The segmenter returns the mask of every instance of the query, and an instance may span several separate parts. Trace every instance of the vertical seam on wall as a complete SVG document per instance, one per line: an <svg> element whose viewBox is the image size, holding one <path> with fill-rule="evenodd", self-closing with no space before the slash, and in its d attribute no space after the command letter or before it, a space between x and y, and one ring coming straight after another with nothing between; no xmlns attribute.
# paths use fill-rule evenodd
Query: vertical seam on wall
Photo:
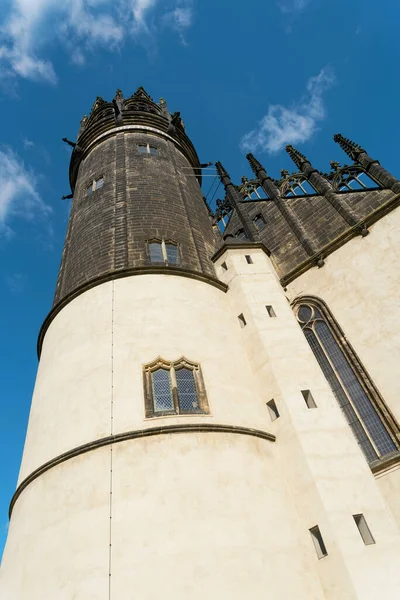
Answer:
<svg viewBox="0 0 400 600"><path fill-rule="evenodd" d="M115 142L115 170L116 174L115 187L114 218L114 269L119 269L127 266L128 247L127 222L127 194L126 163L125 140L124 134L117 134Z"/></svg>
<svg viewBox="0 0 400 600"><path fill-rule="evenodd" d="M112 504L113 482L113 443L110 446L110 469L109 492L109 542L108 565L108 598L111 600L111 582L112 560ZM111 315L111 383L110 406L110 436L113 436L113 406L114 402L113 393L114 375L113 371L114 367L114 308L115 286L115 282L112 281Z"/></svg>
<svg viewBox="0 0 400 600"><path fill-rule="evenodd" d="M208 273L207 266L203 263L199 249L197 243L195 235L193 233L194 229L192 223L190 215L190 211L188 209L185 197L180 179L180 174L179 174L175 158L171 152L170 156L175 170L178 187L182 203L184 207L188 222L190 231L191 231L191 236L198 259L200 268L203 273Z"/></svg>

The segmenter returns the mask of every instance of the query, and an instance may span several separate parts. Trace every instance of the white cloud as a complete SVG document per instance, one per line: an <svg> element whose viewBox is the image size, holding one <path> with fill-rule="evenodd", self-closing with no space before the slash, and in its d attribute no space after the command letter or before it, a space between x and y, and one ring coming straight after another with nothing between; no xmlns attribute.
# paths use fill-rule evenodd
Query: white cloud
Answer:
<svg viewBox="0 0 400 600"><path fill-rule="evenodd" d="M298 144L307 141L316 132L318 125L326 116L323 98L324 93L334 84L335 78L333 70L329 67L324 67L319 74L309 79L306 86L307 92L293 107L287 108L281 105L270 105L266 114L260 122L257 128L244 135L241 141L241 150L253 152L258 151L278 152L287 144Z"/></svg>
<svg viewBox="0 0 400 600"><path fill-rule="evenodd" d="M34 172L26 168L24 164L18 156L9 148L5 147L0 148L0 187L1 191L0 200L0 237L10 237L13 233L10 223L17 217L32 220L38 216L48 218L52 211L51 207L45 204L41 198L37 190L37 177Z"/></svg>
<svg viewBox="0 0 400 600"><path fill-rule="evenodd" d="M278 0L277 4L282 13L287 14L300 13L304 11L309 4L311 0Z"/></svg>
<svg viewBox="0 0 400 600"><path fill-rule="evenodd" d="M0 27L0 64L3 68L3 76L14 77L18 76L33 80L43 80L54 84L58 80L53 65L46 57L46 52L52 44L63 42L67 49L72 62L76 64L84 64L86 51L91 51L100 46L113 50L129 35L137 36L151 32L148 21L152 12L158 7L157 16L160 23L164 22L165 13L171 13L170 27L180 32L191 25L192 15L190 6L192 0L10 0L10 9ZM152 33L157 29L157 18L152 21Z"/></svg>

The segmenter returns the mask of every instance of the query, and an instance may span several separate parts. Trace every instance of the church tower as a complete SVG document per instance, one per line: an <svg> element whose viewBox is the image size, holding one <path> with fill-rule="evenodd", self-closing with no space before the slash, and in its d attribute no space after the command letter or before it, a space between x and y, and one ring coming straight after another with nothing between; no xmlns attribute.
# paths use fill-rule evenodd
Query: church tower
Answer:
<svg viewBox="0 0 400 600"><path fill-rule="evenodd" d="M355 420L350 428L331 378L311 336L322 313L334 317L315 299L336 282L328 269L329 255L364 238L375 222L397 206L400 184L392 177L363 205L361 195L352 207L334 187L337 165L331 175L321 175L293 147L288 149L302 173L294 178L284 173L281 181L272 180L253 155L248 158L257 178L235 186L221 163L215 164L226 194L213 216L201 193L202 166L178 112L171 115L163 98L156 104L142 88L126 100L119 89L111 103L98 97L89 117L84 116L72 154L69 172L73 201L52 309L40 330L38 343L39 365L18 485L10 506L10 528L0 573L1 600L157 600L161 597L174 600L295 598L301 600L372 600L397 597L400 586L400 516L395 507L400 481L392 471L389 484L376 481L398 465L399 442L396 407L387 406L360 366L361 387L373 395L375 439L366 425L365 443ZM335 219L286 199L286 191L301 188L312 203L317 196L304 187L310 181ZM371 159L372 178L391 177ZM354 145L359 161L370 159L362 149ZM222 236L216 222L229 219ZM362 406L349 398L357 417ZM316 274L326 271L326 279L318 284ZM317 233L329 222L323 239Z"/></svg>

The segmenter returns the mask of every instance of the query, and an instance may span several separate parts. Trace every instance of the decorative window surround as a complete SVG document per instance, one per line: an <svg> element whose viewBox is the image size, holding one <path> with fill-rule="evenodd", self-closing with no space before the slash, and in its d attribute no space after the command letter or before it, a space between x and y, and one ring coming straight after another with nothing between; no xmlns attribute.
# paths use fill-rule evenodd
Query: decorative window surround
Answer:
<svg viewBox="0 0 400 600"><path fill-rule="evenodd" d="M209 407L200 366L183 357L175 361L167 361L160 357L153 362L144 366L143 370L146 418L171 415L188 415L209 414Z"/></svg>
<svg viewBox="0 0 400 600"><path fill-rule="evenodd" d="M373 468L379 460L395 455L399 448L398 435L400 430L397 422L389 410L384 401L339 325L324 302L317 297L309 296L297 299L294 305L298 321L313 352L366 459Z"/></svg>

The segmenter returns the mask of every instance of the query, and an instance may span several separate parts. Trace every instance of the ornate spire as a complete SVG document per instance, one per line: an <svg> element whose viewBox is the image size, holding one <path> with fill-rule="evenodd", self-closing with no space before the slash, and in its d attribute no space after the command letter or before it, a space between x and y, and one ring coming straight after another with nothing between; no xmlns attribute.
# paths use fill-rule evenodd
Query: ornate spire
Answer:
<svg viewBox="0 0 400 600"><path fill-rule="evenodd" d="M366 153L366 151L359 145L355 143L349 139L344 137L340 134L335 134L333 138L335 142L339 144L346 154L354 161L358 161L358 156L362 153Z"/></svg>
<svg viewBox="0 0 400 600"><path fill-rule="evenodd" d="M309 160L301 153L295 148L291 145L287 145L285 149L288 154L300 171L303 171L303 167L305 163L311 164Z"/></svg>
<svg viewBox="0 0 400 600"><path fill-rule="evenodd" d="M266 171L259 161L255 158L253 154L249 153L245 156L248 161L253 172L257 175L257 174L261 169L262 170Z"/></svg>

